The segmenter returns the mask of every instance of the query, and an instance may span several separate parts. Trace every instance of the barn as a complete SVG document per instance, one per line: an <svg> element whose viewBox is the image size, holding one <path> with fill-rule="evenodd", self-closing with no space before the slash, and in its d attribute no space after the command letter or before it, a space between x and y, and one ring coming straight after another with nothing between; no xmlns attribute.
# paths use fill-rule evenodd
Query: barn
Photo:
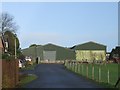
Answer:
<svg viewBox="0 0 120 90"><path fill-rule="evenodd" d="M75 52L73 50L63 47L49 43L50 44L43 45L39 45L27 48L22 50L22 53L26 56L30 56L34 59L32 60L36 60L36 58L39 58L37 59L42 61L47 60L52 61L65 60L67 59L71 60L75 60Z"/></svg>
<svg viewBox="0 0 120 90"><path fill-rule="evenodd" d="M75 50L76 56L76 60L83 61L92 62L97 61L101 61L102 59L102 61L106 60L106 46L92 41L88 42L74 46L74 47L71 48L74 50Z"/></svg>

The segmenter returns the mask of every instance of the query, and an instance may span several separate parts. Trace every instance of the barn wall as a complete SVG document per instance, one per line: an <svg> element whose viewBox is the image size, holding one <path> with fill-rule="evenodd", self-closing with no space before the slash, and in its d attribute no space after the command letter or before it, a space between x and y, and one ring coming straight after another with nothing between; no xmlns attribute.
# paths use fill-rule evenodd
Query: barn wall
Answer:
<svg viewBox="0 0 120 90"><path fill-rule="evenodd" d="M37 56L37 52L35 51L37 51L36 47L32 46L34 47L32 47L22 50L23 55L28 56L30 56L34 63L35 61Z"/></svg>
<svg viewBox="0 0 120 90"><path fill-rule="evenodd" d="M55 61L56 59L56 51L43 51L43 54L44 60L50 60Z"/></svg>
<svg viewBox="0 0 120 90"><path fill-rule="evenodd" d="M43 47L42 46L38 46L37 49L36 53L37 51L37 57L40 57L40 60L43 60Z"/></svg>
<svg viewBox="0 0 120 90"><path fill-rule="evenodd" d="M87 60L87 61L100 60L106 60L106 55L105 50L76 50L76 60L80 60L80 61L88 59Z"/></svg>
<svg viewBox="0 0 120 90"><path fill-rule="evenodd" d="M75 58L75 52L69 49L62 47L50 44L44 46L44 50L49 51L56 51L56 60L66 60L64 59L74 60Z"/></svg>
<svg viewBox="0 0 120 90"><path fill-rule="evenodd" d="M31 56L34 61L36 58L36 57L40 57L40 60L44 60L44 57L43 52L46 51L56 51L56 57L55 55L57 61L58 60L64 60L68 59L71 60L75 60L75 52L69 49L62 47L50 44L47 45L34 47L35 46L22 50L22 51L25 56Z"/></svg>

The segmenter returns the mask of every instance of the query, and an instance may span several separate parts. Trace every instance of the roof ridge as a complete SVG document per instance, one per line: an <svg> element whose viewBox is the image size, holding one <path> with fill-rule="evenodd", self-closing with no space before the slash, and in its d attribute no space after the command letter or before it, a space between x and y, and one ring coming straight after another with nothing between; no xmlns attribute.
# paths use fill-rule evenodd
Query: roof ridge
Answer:
<svg viewBox="0 0 120 90"><path fill-rule="evenodd" d="M92 43L100 45L106 46L106 45L93 41L89 41L81 44L75 45L73 46L77 46L82 45L89 43Z"/></svg>

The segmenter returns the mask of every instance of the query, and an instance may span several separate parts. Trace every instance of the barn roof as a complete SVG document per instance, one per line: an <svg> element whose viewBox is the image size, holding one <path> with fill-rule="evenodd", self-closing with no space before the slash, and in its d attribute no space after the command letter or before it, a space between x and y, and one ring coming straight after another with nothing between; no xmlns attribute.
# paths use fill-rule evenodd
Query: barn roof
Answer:
<svg viewBox="0 0 120 90"><path fill-rule="evenodd" d="M106 50L106 46L102 44L97 43L92 41L88 42L74 46L72 49L77 50Z"/></svg>
<svg viewBox="0 0 120 90"><path fill-rule="evenodd" d="M71 49L60 46L50 43L47 44L43 46L44 50L52 50L61 49L59 48L67 50L72 51Z"/></svg>

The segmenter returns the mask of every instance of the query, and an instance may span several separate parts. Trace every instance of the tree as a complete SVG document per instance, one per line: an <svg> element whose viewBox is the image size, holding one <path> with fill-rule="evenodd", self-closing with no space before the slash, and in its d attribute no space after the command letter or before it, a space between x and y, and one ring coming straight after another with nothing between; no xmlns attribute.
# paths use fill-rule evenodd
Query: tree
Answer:
<svg viewBox="0 0 120 90"><path fill-rule="evenodd" d="M3 12L2 14L1 12L0 19L0 33L4 34L6 31L10 31L14 33L16 33L17 29L18 29L18 25L16 25L16 23L14 21L14 17L11 15L7 13Z"/></svg>
<svg viewBox="0 0 120 90"><path fill-rule="evenodd" d="M4 38L5 38L7 42L8 40L8 46L9 44L8 48L8 52L12 54L13 56L15 53L15 38L16 40L16 50L18 50L20 45L19 41L16 35L14 34L10 31L6 31L4 34Z"/></svg>
<svg viewBox="0 0 120 90"><path fill-rule="evenodd" d="M33 44L29 46L29 48L34 46L38 46L35 44Z"/></svg>

